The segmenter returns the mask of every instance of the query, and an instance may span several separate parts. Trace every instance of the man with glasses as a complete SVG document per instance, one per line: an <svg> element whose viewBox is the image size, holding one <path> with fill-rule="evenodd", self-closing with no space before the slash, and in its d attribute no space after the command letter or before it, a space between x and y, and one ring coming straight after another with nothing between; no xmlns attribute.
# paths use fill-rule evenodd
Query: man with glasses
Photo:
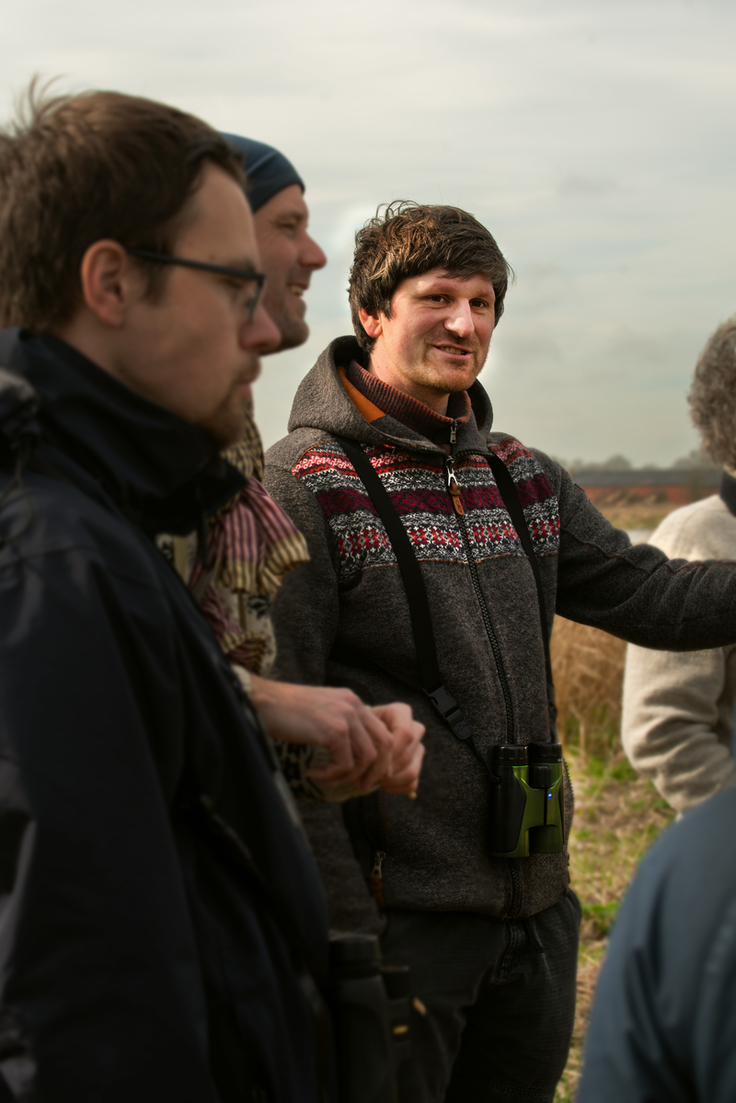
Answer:
<svg viewBox="0 0 736 1103"><path fill-rule="evenodd" d="M315 1103L324 1099L324 1019L312 977L325 966L327 919L317 873L260 724L192 597L155 545L156 534L206 531L206 518L242 491L243 479L219 454L242 435L251 385L259 372L259 356L278 345L279 333L258 300L264 282L240 164L225 140L203 122L164 105L110 92L31 99L26 120L0 134L0 324L8 328L0 335L0 850L0 1098L206 1103L249 1100Z"/></svg>

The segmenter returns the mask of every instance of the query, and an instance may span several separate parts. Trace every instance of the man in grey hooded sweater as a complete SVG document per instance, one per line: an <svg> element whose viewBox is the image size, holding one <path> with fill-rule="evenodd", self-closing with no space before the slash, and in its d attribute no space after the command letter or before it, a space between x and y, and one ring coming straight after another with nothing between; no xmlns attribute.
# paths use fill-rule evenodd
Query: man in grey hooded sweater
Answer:
<svg viewBox="0 0 736 1103"><path fill-rule="evenodd" d="M402 1103L551 1102L566 1059L572 1029L579 906L569 887L566 850L523 857L495 857L488 836L494 786L489 767L491 747L549 740L550 729L540 597L549 632L554 611L649 647L691 649L736 641L736 569L731 565L672 562L650 545L632 548L626 535L609 525L557 463L491 427L491 403L477 379L502 310L510 271L491 234L470 215L454 208L393 204L360 231L349 287L356 336L334 340L299 386L286 437L267 456L266 485L308 538L312 561L286 579L276 607L280 676L293 681L351 686L369 704L404 698L427 729L425 762L417 800L377 793L336 808L311 809L306 818L337 927L383 927L382 944L386 962L411 965L416 996L415 1059L402 1069ZM393 546L362 481L337 438L358 443L387 491L412 546L427 591L442 680L471 730L477 755L438 715L421 685L409 604ZM490 466L500 460L513 481L526 525L514 526ZM528 529L540 590L518 529ZM572 792L565 781L566 834L572 818Z"/></svg>

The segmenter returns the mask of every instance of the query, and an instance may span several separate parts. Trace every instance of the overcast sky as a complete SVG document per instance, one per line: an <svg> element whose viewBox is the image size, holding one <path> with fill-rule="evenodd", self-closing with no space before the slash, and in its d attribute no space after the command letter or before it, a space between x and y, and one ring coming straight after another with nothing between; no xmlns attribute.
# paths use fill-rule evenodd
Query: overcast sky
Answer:
<svg viewBox="0 0 736 1103"><path fill-rule="evenodd" d="M313 338L300 350L266 360L255 401L267 444L283 434L295 386L328 341L350 329L345 288L354 231L379 203L402 197L465 206L489 227L517 274L482 379L493 399L497 426L562 458L600 460L619 452L638 462L668 463L695 446L684 397L698 352L715 326L736 311L736 142L736 6L732 0L427 0L391 0L354 4L339 0L127 0L123 5L105 0L2 0L4 116L33 73L65 76L66 87L108 87L157 97L192 111L223 129L247 134L281 147L305 177L314 233L331 256L328 268L315 276L308 300Z"/></svg>

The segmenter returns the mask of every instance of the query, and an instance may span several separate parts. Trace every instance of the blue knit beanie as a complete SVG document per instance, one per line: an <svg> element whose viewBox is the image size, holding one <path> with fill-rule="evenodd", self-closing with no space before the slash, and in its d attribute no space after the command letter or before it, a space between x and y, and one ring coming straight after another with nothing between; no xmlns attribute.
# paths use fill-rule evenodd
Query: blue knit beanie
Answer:
<svg viewBox="0 0 736 1103"><path fill-rule="evenodd" d="M288 159L276 149L264 143L236 135L222 132L222 136L244 157L247 180L246 196L254 213L273 196L290 185L297 184L305 191L304 182Z"/></svg>

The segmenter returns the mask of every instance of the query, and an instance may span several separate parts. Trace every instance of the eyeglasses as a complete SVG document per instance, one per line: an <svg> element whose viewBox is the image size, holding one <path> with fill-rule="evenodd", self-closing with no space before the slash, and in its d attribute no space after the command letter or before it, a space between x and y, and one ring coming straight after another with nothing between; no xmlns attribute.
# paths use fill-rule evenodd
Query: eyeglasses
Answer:
<svg viewBox="0 0 736 1103"><path fill-rule="evenodd" d="M197 269L229 277L242 282L245 287L250 283L255 285L252 295L248 299L246 306L248 314L248 322L252 321L263 291L266 275L262 273L215 265L186 258L144 250L126 248L126 252L131 256L141 259L160 263L176 265Z"/></svg>

